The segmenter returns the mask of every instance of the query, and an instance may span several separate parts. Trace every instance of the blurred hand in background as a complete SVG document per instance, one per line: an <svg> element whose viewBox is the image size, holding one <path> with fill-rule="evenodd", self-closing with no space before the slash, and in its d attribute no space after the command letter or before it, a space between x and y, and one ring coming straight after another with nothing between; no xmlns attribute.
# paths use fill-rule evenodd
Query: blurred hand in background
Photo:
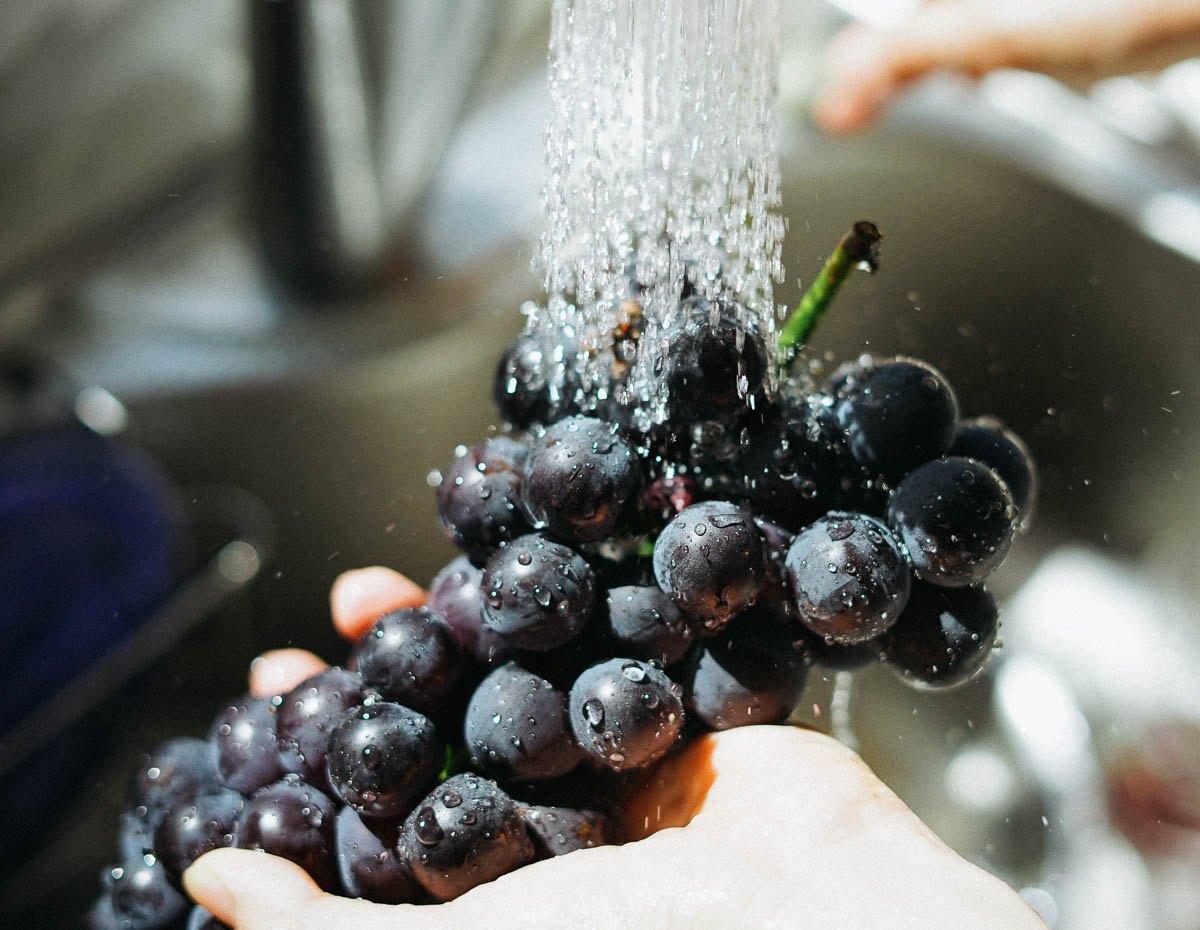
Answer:
<svg viewBox="0 0 1200 930"><path fill-rule="evenodd" d="M819 125L833 134L862 130L876 120L905 87L931 73L947 71L976 77L998 68L1022 68L1072 80L1092 80L1106 76L1156 68L1200 52L1200 0L928 0L896 29L885 31L862 25L851 25L836 36L827 50L824 87L817 96L813 113Z"/></svg>

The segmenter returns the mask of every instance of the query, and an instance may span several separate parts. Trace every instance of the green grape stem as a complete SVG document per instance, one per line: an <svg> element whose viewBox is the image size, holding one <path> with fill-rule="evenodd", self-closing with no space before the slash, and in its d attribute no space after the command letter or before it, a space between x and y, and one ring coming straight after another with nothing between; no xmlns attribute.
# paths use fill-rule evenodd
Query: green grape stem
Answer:
<svg viewBox="0 0 1200 930"><path fill-rule="evenodd" d="M439 783L454 775L468 770L470 766L470 755L464 746L448 742L446 746L445 764L438 777Z"/></svg>
<svg viewBox="0 0 1200 930"><path fill-rule="evenodd" d="M830 304L851 270L858 266L872 274L878 268L878 246L882 237L875 225L868 221L858 221L841 240L782 327L780 333L778 363L781 374L787 374L799 353L804 349L816 327L824 316Z"/></svg>

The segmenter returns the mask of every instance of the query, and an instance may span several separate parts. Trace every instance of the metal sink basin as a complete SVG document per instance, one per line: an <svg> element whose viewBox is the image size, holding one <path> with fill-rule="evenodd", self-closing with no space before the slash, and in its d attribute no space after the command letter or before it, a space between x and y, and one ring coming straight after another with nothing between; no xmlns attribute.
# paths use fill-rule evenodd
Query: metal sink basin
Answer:
<svg viewBox="0 0 1200 930"><path fill-rule="evenodd" d="M850 221L869 217L885 233L880 274L851 280L813 346L828 361L868 351L920 355L944 370L958 390L964 413L998 415L1029 442L1041 466L1042 488L1037 522L993 581L1001 600L1014 593L1044 555L1068 541L1138 560L1176 527L1194 524L1199 497L1192 461L1200 442L1200 338L1192 322L1200 293L1200 265L1145 237L1135 227L1016 163L961 140L951 145L901 120L864 139L837 144L796 128L786 147L784 201L789 220L785 259L791 277L779 296L791 305ZM328 584L343 570L366 564L388 564L426 583L455 553L437 525L428 473L449 463L456 445L478 442L495 423L489 396L494 359L521 324L517 306L538 294L528 264L530 226L514 222L483 261L406 283L368 302L266 317L242 342L238 377L130 387L125 395L135 439L184 486L235 485L262 501L277 523L277 549L258 584L102 709L115 735L98 753L81 796L67 800L24 867L5 877L0 893L14 925L66 925L91 902L97 869L113 858L115 821L124 780L136 752L170 735L202 735L221 700L242 688L244 666L258 651L294 643L338 660L344 649L328 628ZM992 676L947 695L919 695L877 670L856 674L850 711L853 732L867 761L951 844L1018 886L1036 885L1047 867L1049 799L1016 755L995 709ZM186 217L175 238L140 244L127 259L129 268L185 266L177 251L204 249L208 231L237 221L232 186ZM817 675L798 716L828 728L832 681ZM45 344L98 366L77 333L49 333ZM1006 765L1005 790L974 797L961 785ZM90 300L114 300L111 292L84 284L75 310L86 317ZM516 151L529 177L539 156L536 134ZM153 293L170 296L173 281L159 271Z"/></svg>

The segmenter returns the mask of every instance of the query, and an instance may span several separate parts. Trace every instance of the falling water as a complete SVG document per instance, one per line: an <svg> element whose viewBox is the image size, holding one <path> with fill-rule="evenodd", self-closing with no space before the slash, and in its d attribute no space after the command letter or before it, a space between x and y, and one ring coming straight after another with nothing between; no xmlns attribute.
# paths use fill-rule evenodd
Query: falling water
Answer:
<svg viewBox="0 0 1200 930"><path fill-rule="evenodd" d="M545 282L546 304L527 307L530 331L541 333L549 348L566 344L579 349L564 361L581 373L586 406L598 404L612 388L624 391L647 423L662 409L653 368L670 343L685 277L700 296L734 298L744 309L744 324L758 328L771 343L777 322L772 289L783 278L776 108L779 49L779 0L553 0L549 72L551 108L546 130L545 228L533 263ZM632 296L639 297L643 329L635 359L614 356L613 332L626 320ZM630 361L630 375L615 388L609 378L615 361Z"/></svg>

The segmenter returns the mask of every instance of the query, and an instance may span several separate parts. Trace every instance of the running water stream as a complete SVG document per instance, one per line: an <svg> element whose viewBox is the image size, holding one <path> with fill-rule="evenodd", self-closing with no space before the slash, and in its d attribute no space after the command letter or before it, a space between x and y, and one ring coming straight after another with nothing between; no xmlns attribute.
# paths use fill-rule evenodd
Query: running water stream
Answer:
<svg viewBox="0 0 1200 930"><path fill-rule="evenodd" d="M743 307L745 325L756 327L772 345L778 323L773 290L783 276L776 110L779 55L779 0L553 0L549 72L551 107L546 130L545 223L534 264L544 280L546 303L526 306L530 331L544 339L546 356L581 373L586 408L604 402L610 389L626 392L621 400L634 405L642 428L662 419L663 401L654 372L670 342L685 278L700 296L733 298ZM629 296L640 295L643 330L635 359L615 358L612 334L627 318ZM609 380L614 361L633 363L628 377L615 387Z"/></svg>

